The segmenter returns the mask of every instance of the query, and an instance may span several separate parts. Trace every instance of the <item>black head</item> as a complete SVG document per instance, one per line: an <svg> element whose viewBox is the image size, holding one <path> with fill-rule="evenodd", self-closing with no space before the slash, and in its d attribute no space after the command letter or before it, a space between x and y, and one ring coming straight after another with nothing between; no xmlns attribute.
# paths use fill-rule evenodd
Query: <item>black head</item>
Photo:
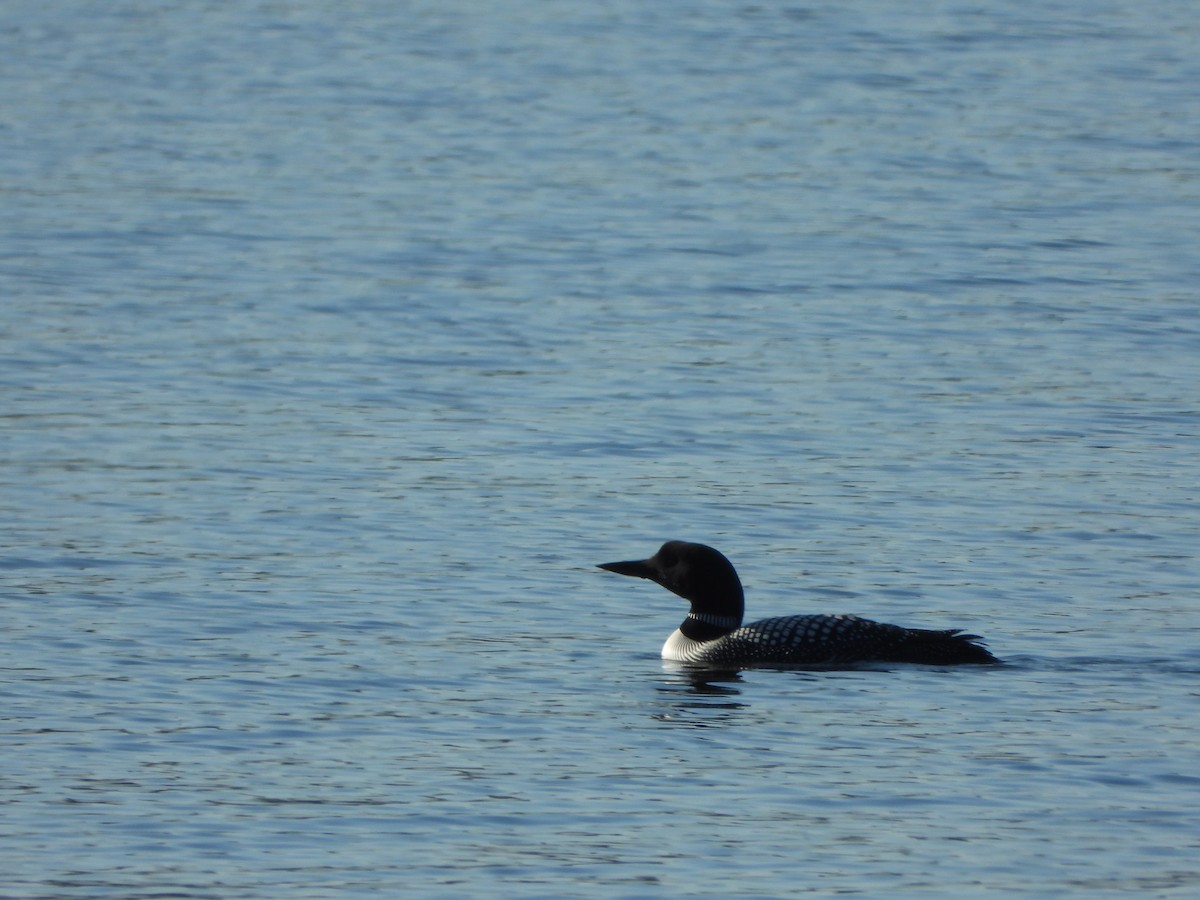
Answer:
<svg viewBox="0 0 1200 900"><path fill-rule="evenodd" d="M650 579L691 602L691 611L724 617L734 617L740 622L743 614L744 598L741 582L733 566L726 557L712 547L700 544L669 540L655 555L645 560L599 564L600 568L620 574Z"/></svg>

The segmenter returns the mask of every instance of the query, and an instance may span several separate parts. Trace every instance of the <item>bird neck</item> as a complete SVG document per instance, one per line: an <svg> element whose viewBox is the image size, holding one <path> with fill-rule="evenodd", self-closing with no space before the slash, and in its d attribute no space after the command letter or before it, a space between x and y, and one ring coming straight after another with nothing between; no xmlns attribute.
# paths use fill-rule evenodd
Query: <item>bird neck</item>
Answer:
<svg viewBox="0 0 1200 900"><path fill-rule="evenodd" d="M732 632L741 626L742 615L720 615L693 610L688 614L678 630L689 639L702 642L716 639Z"/></svg>

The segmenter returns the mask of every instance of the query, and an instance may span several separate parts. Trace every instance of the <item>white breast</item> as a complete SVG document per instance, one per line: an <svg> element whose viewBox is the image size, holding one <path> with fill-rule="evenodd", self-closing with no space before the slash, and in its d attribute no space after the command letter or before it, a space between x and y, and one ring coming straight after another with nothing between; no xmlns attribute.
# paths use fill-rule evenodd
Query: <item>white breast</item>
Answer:
<svg viewBox="0 0 1200 900"><path fill-rule="evenodd" d="M685 636L678 628L668 638L662 648L662 659L685 662L695 660L702 648L706 646L706 642L696 641Z"/></svg>

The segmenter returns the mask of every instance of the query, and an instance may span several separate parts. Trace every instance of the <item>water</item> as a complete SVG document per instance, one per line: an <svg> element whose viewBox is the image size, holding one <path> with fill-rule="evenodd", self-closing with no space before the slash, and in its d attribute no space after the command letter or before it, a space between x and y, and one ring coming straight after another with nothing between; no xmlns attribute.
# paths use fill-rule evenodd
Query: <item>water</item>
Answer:
<svg viewBox="0 0 1200 900"><path fill-rule="evenodd" d="M0 187L2 729L0 895L31 898L456 896L567 897L1186 897L1200 886L1197 438L1200 389L1198 35L1193 8L1181 3L738 5L715 3L126 3L76 8L11 1L0 14L0 91L5 98ZM898 666L839 672L750 672L701 679L663 666L657 651L684 611L673 595L591 567L652 552L666 537L708 541L731 555L747 584L750 616L830 611L982 633L1007 667L949 670Z"/></svg>

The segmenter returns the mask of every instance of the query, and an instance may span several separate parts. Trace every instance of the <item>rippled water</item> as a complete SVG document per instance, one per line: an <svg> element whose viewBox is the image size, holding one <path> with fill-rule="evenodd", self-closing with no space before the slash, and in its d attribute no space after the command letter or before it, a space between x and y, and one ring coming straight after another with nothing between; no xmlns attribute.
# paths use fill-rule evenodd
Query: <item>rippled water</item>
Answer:
<svg viewBox="0 0 1200 900"><path fill-rule="evenodd" d="M1192 896L1200 885L1200 777L1196 776L1200 385L1198 35L1194 11L1183 3L732 5L717 2L167 4L124 1L77 10L12 1L0 13L0 90L6 98L0 158L0 485L1 895L16 897L344 897ZM596 562L647 555L666 537L706 541L726 551L747 581L749 616L830 611L983 633L1006 667L696 675L663 666L658 648L684 612L674 595L593 569Z"/></svg>

